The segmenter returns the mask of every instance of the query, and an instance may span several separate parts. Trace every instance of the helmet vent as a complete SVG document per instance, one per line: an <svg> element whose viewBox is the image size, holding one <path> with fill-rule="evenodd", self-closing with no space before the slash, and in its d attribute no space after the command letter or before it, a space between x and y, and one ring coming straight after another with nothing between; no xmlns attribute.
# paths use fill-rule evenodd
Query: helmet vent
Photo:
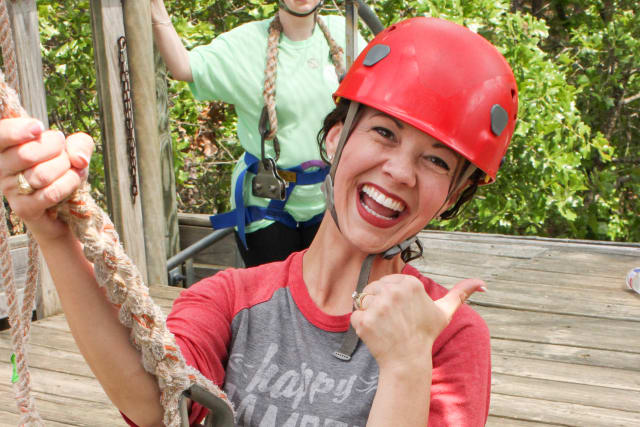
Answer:
<svg viewBox="0 0 640 427"><path fill-rule="evenodd" d="M494 104L491 109L491 129L494 134L498 137L502 133L506 126L508 122L508 115L504 108L497 104Z"/></svg>
<svg viewBox="0 0 640 427"><path fill-rule="evenodd" d="M382 44L376 44L368 51L366 56L362 64L369 67L374 65L378 62L386 57L390 52L390 47L386 45Z"/></svg>

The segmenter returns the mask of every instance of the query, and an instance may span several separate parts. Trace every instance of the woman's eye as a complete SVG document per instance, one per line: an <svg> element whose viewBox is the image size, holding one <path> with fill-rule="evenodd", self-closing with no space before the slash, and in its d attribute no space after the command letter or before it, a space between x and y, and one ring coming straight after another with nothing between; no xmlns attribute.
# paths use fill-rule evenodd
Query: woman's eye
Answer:
<svg viewBox="0 0 640 427"><path fill-rule="evenodd" d="M374 127L373 130L381 136L387 139L392 139L395 137L394 136L393 132L386 128L382 127Z"/></svg>
<svg viewBox="0 0 640 427"><path fill-rule="evenodd" d="M429 165L432 167L436 168L436 170L443 172L441 173L446 173L450 171L450 168L448 164L444 160L439 157L435 156L426 156L425 158Z"/></svg>

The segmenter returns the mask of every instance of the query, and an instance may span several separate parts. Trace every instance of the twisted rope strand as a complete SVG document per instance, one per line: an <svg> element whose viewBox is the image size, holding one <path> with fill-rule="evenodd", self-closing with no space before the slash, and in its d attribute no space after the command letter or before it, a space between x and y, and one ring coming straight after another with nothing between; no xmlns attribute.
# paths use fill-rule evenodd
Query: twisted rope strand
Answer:
<svg viewBox="0 0 640 427"><path fill-rule="evenodd" d="M340 80L346 71L343 58L344 58L344 51L336 42L331 35L326 23L322 20L318 14L316 14L316 22L323 33L328 44L329 45L331 58L334 65L335 70L339 80Z"/></svg>
<svg viewBox="0 0 640 427"><path fill-rule="evenodd" d="M283 29L280 21L279 14L276 14L269 26L269 31L267 47L267 57L265 69L265 78L263 92L263 96L268 115L270 126L270 130L265 139L273 139L277 132L278 125L277 120L275 95L276 97L276 87L278 48L281 33ZM333 64L339 80L345 73L344 56L344 51L336 42L331 35L326 23L322 20L318 13L315 13L315 20L322 32L329 46L331 58Z"/></svg>
<svg viewBox="0 0 640 427"><path fill-rule="evenodd" d="M187 365L175 341L175 337L168 329L160 307L154 304L138 270L119 243L119 239L111 220L97 205L90 195L89 186L85 185L57 208L58 217L68 224L74 234L82 243L85 256L94 266L95 275L99 285L105 287L110 302L119 307L119 319L124 326L131 329L131 341L142 354L142 360L145 370L157 377L161 392L161 402L165 410L163 422L168 426L180 426L180 418L178 404L182 392L194 384L198 384L223 400L231 407L224 392L198 371Z"/></svg>
<svg viewBox="0 0 640 427"><path fill-rule="evenodd" d="M267 57L265 71L265 79L263 91L264 102L267 109L270 126L270 130L265 139L273 139L277 132L277 121L275 100L276 90L276 77L278 53L278 44L282 30L282 26L280 21L279 14L276 14L269 27L269 31L267 49Z"/></svg>
<svg viewBox="0 0 640 427"><path fill-rule="evenodd" d="M20 313L18 297L13 275L13 265L8 244L9 238L9 231L5 219L5 212L4 204L0 202L0 241L0 274L3 284L8 307L8 315L11 332L12 349L16 357L15 361L18 375L18 380L13 386L16 397L16 402L20 416L19 425L44 425L37 411L34 400L31 394L31 380L27 358L27 348L29 329ZM32 307L33 301L29 302L29 298L25 295L23 307L28 305ZM29 283L25 284L28 288Z"/></svg>
<svg viewBox="0 0 640 427"><path fill-rule="evenodd" d="M0 1L0 48L1 46L5 70L7 70L6 82L17 92L20 93L20 88L17 70L17 61L14 46L14 42L7 7L5 1Z"/></svg>

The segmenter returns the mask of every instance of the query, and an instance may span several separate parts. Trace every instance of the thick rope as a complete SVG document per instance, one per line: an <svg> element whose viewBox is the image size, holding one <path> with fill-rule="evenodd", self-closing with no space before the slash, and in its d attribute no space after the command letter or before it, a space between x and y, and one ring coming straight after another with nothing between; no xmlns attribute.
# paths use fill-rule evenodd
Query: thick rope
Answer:
<svg viewBox="0 0 640 427"><path fill-rule="evenodd" d="M275 91L278 51L278 46L280 35L282 31L282 26L278 14L276 14L269 27L269 31L267 49L267 57L265 69L265 79L263 91L264 102L267 109L270 125L270 130L265 139L273 139L277 132L277 119L275 107Z"/></svg>
<svg viewBox="0 0 640 427"><path fill-rule="evenodd" d="M2 52L4 67L7 73L5 77L8 84L18 93L20 93L19 80L17 70L17 61L15 52L14 43L7 7L5 1L3 0L0 3L0 45Z"/></svg>
<svg viewBox="0 0 640 427"><path fill-rule="evenodd" d="M160 307L153 302L138 270L123 249L113 225L106 213L100 209L90 195L88 185L75 193L57 208L58 217L68 224L75 235L82 243L85 256L94 266L95 275L99 285L106 288L109 300L119 308L119 320L126 327L131 329L131 341L142 354L142 360L145 370L157 377L161 392L161 402L165 411L163 422L167 426L180 426L179 400L183 391L197 384L229 403L225 394L220 389L193 367L187 366L173 335L168 329Z"/></svg>
<svg viewBox="0 0 640 427"><path fill-rule="evenodd" d="M173 335L168 329L160 307L155 304L148 293L148 287L144 284L140 273L119 243L119 238L112 223L106 213L99 208L89 193L88 184L56 207L59 218L66 222L83 246L85 256L93 265L98 284L106 288L109 300L119 308L119 319L124 326L131 329L131 341L141 353L144 368L157 378L161 393L161 400L164 410L163 422L166 426L177 427L181 425L181 418L178 406L182 393L196 383L223 400L232 407L225 394L214 384L193 367L187 366ZM17 117L22 110L17 99L17 94L4 83L4 77L0 70L0 117ZM17 364L24 364L26 374L20 374L20 382L28 382L29 376L24 359ZM16 335L16 346L23 346L23 340ZM2 277L6 277L4 263ZM12 332L17 333L15 327Z"/></svg>
<svg viewBox="0 0 640 427"><path fill-rule="evenodd" d="M265 78L263 92L263 96L268 115L270 126L270 130L265 139L273 139L276 135L278 126L277 121L275 95L276 97L276 81L277 71L278 45L282 29L282 25L279 18L279 14L276 14L269 27L269 31L267 49L267 57L265 69ZM329 46L332 61L339 79L345 74L345 68L343 59L344 53L343 49L338 45L332 37L326 24L316 12L315 20L322 32Z"/></svg>
<svg viewBox="0 0 640 427"><path fill-rule="evenodd" d="M17 376L12 379L16 402L20 416L19 425L26 425L35 426L44 424L37 410L31 391L31 380L28 364L27 346L29 339L31 320L38 280L38 251L36 243L30 234L28 246L29 261L21 308L13 273L13 264L8 245L9 237L9 231L6 222L6 212L0 193L0 240L1 274L8 307L8 317L11 328L12 347L14 356ZM17 63L12 33L5 1L0 1L0 45L5 66L9 72L8 83L15 91L19 91L19 83L17 71ZM0 88L0 117L18 117L26 114L19 103L17 95L10 97L8 92L12 90L4 84ZM4 77L0 74L4 82Z"/></svg>
<svg viewBox="0 0 640 427"><path fill-rule="evenodd" d="M328 44L330 49L330 54L335 68L336 74L339 80L343 77L346 72L344 61L344 50L336 42L331 35L327 26L325 22L316 14L316 22L323 33Z"/></svg>
<svg viewBox="0 0 640 427"><path fill-rule="evenodd" d="M28 281L25 290L25 294L23 298L22 315L20 312L19 301L13 275L13 265L8 244L9 238L9 233L7 225L4 219L5 211L4 205L0 202L0 215L2 219L0 223L0 274L3 284L8 307L8 317L11 328L11 335L12 347L15 358L14 362L16 367L17 377L13 385L17 405L20 416L19 425L44 425L36 409L34 400L31 394L31 377L28 369L27 346L29 337L31 310L33 306L33 297L27 296Z"/></svg>

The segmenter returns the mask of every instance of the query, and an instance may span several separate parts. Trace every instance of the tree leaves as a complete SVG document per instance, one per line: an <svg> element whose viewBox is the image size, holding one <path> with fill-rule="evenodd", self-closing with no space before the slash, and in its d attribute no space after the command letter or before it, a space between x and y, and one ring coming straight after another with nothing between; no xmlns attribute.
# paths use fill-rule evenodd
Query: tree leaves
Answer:
<svg viewBox="0 0 640 427"><path fill-rule="evenodd" d="M453 230L628 241L640 241L640 57L640 7L636 0L612 0L604 3L594 0L548 0L532 15L530 1L519 1L520 9L512 14L510 2L505 0L377 0L369 2L385 25L413 16L437 16L465 25L491 41L505 56L512 66L519 88L519 118L512 143L496 183L480 189L476 197L458 218L433 226ZM200 212L224 211L228 208L229 178L233 160L242 152L235 139L235 118L232 107L196 103L185 84L171 81L170 86L171 123L175 162L181 209ZM77 2L40 0L38 6L50 123L66 131L83 130L100 140L91 35L87 0ZM207 43L215 36L245 22L271 16L277 8L276 2L263 3L257 0L207 0L199 2L175 0L166 2L174 24L188 47ZM92 161L91 184L102 192L102 163L99 155ZM207 140L216 147L207 157L199 147L197 135L202 126Z"/></svg>

